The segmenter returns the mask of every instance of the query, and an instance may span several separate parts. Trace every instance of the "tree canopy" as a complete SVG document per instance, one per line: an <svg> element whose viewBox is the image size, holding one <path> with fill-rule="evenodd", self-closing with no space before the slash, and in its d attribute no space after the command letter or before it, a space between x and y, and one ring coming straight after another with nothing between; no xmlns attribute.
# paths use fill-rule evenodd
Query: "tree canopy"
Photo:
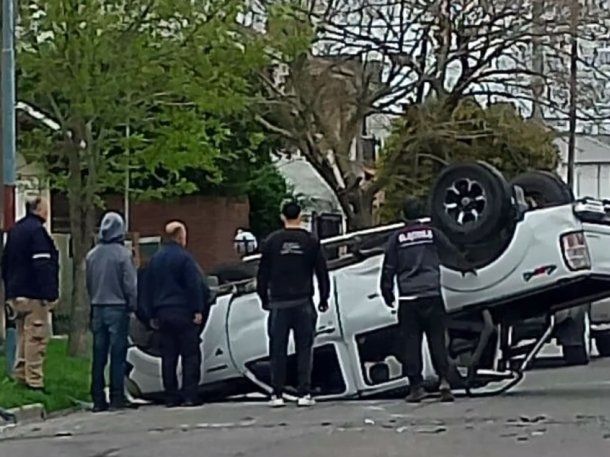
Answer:
<svg viewBox="0 0 610 457"><path fill-rule="evenodd" d="M381 0L372 2L296 0L281 1L254 0L249 22L263 30L274 65L274 72L260 72L265 89L260 121L272 133L283 139L288 149L299 149L338 196L351 228L366 226L373 222L371 215L376 194L383 185L359 156L358 143L371 114L398 115L436 101L449 117L457 114L456 107L465 99L474 98L480 103L493 104L507 101L515 104L523 112L562 118L566 116L570 40L574 34L582 45L589 46L607 31L608 11L594 2L580 8L575 31L570 26L571 2L564 1L551 3L540 0L511 0L405 1ZM590 120L601 118L596 109L609 76L603 72L598 58L578 57L579 75L579 117Z"/></svg>
<svg viewBox="0 0 610 457"><path fill-rule="evenodd" d="M33 0L20 3L19 44L18 48L20 99L49 114L60 124L58 133L39 129L24 134L22 150L29 159L45 165L51 185L68 193L74 260L73 279L76 286L70 303L73 308L70 352L83 351L86 326L86 295L84 291L84 259L92 240L96 204L101 194L122 188L128 169L133 187L140 196L173 196L196 191L199 185L188 179L188 170L199 170L211 182L222 183L222 160L232 160L233 151L223 148L232 133L228 120L236 118L247 109L251 89L249 76L265 62L262 43L245 35L237 20L245 5L242 0L209 0L201 3L188 0L110 0Z"/></svg>
<svg viewBox="0 0 610 457"><path fill-rule="evenodd" d="M400 216L401 205L407 195L426 198L433 180L444 164L457 161L480 160L492 164L510 178L529 170L555 170L558 164L558 149L554 143L555 133L537 121L524 119L510 103L497 103L484 108L472 99L463 99L453 112L448 112L442 104L434 101L409 108L403 116L395 122L390 136L383 150L379 179L384 183L385 199L383 219L392 220Z"/></svg>

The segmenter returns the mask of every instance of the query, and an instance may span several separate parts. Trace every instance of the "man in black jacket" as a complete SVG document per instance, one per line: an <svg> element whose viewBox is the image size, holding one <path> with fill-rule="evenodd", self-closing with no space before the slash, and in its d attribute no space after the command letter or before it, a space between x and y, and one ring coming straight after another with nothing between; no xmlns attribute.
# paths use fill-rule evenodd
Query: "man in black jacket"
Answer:
<svg viewBox="0 0 610 457"><path fill-rule="evenodd" d="M18 338L16 361L13 374L14 378L33 390L44 390L44 375L43 368L47 345L50 335L50 313L59 295L59 287L58 274L59 270L58 253L51 237L44 226L49 214L48 202L41 197L30 197L26 203L26 216L18 222L9 232L2 260L2 270L8 306L15 312Z"/></svg>
<svg viewBox="0 0 610 457"><path fill-rule="evenodd" d="M143 304L146 309L146 315L151 317L153 327L160 331L162 363L162 374L166 397L166 405L170 407L181 406L195 406L199 404L198 389L201 378L201 366L202 358L200 344L200 337L203 325L209 311L209 290L202 279L201 270L193 257L186 251L187 239L187 230L182 222L170 222L166 227L164 244L158 252L152 257L145 274L143 292ZM179 357L182 357L182 393L178 393L178 382L176 373Z"/></svg>
<svg viewBox="0 0 610 457"><path fill-rule="evenodd" d="M422 374L422 339L425 331L435 371L440 379L441 400L447 402L454 401L448 381L449 361L446 345L446 336L445 310L440 281L440 267L439 250L445 250L459 259L464 271L473 271L458 251L442 233L419 220L423 215L423 210L420 200L410 198L405 201L404 212L406 226L394 234L389 240L383 264L381 278L381 291L387 307L395 306L394 286L397 281L399 296L399 322L406 345L404 359L411 389L406 401L416 403L425 398Z"/></svg>
<svg viewBox="0 0 610 457"><path fill-rule="evenodd" d="M271 406L276 407L285 406L282 396L286 375L287 349L290 331L294 331L298 376L298 405L306 407L314 404L311 394L312 350L314 341L317 316L312 300L314 292L313 283L314 272L318 281L320 312L327 312L330 289L330 282L325 257L319 242L313 235L301 228L301 207L295 202L287 202L281 210L285 228L270 235L263 243L257 281L257 289L264 309L270 311L268 322L273 391Z"/></svg>

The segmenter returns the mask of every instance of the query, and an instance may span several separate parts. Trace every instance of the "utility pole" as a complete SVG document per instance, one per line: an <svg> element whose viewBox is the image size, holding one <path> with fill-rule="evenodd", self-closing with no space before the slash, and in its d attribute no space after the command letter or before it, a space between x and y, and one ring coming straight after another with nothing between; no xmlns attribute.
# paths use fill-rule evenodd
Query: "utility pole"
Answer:
<svg viewBox="0 0 610 457"><path fill-rule="evenodd" d="M577 95L578 85L578 30L580 11L580 0L571 0L570 9L570 64L569 87L569 135L567 169L567 181L571 189L574 189L575 157L576 141L577 114L578 94Z"/></svg>
<svg viewBox="0 0 610 457"><path fill-rule="evenodd" d="M126 126L126 138L127 142L125 154L126 156L125 182L124 185L124 215L126 228L126 232L129 233L130 227L130 161L130 148L129 143L131 134L129 120Z"/></svg>
<svg viewBox="0 0 610 457"><path fill-rule="evenodd" d="M542 75L544 75L544 50L542 44L542 36L544 35L545 29L543 14L544 14L545 0L534 0L532 5L533 27L532 50L532 69L535 74L533 77L532 85L533 103L531 115L533 119L539 120L543 120L543 114L541 100L543 96L544 86L544 80Z"/></svg>
<svg viewBox="0 0 610 457"><path fill-rule="evenodd" d="M14 0L2 0L2 43L1 80L2 144L2 154L0 180L0 256L4 245L4 233L14 223L14 193L16 177L15 165L16 143L16 132L15 109L16 104L15 85L15 48L14 44L15 32L15 19ZM14 329L10 329L6 336L7 368L10 373L14 360L15 334ZM4 314L5 303L4 290L2 290L2 313Z"/></svg>

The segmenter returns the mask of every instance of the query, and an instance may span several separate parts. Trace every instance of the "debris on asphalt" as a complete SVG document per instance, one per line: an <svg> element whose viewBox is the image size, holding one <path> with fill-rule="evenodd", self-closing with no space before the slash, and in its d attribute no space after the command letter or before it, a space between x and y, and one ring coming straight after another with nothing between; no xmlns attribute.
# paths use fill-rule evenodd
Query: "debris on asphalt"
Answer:
<svg viewBox="0 0 610 457"><path fill-rule="evenodd" d="M236 424L234 422L230 422L228 423L203 423L197 424L196 428L212 428L216 429L223 428L230 428L235 427Z"/></svg>
<svg viewBox="0 0 610 457"><path fill-rule="evenodd" d="M443 433L447 431L447 428L442 426L437 426L439 427L423 427L416 429L417 434L418 433L425 434L438 434Z"/></svg>
<svg viewBox="0 0 610 457"><path fill-rule="evenodd" d="M364 421L365 424L368 425L375 425L375 421L371 419L367 418Z"/></svg>
<svg viewBox="0 0 610 457"><path fill-rule="evenodd" d="M396 432L399 433L404 433L407 429L407 427L403 426L404 427L400 427L396 429Z"/></svg>
<svg viewBox="0 0 610 457"><path fill-rule="evenodd" d="M544 415L539 415L537 416L532 417L524 416L520 416L520 418L521 422L528 423L536 423L544 421L548 420L546 419L548 418Z"/></svg>
<svg viewBox="0 0 610 457"><path fill-rule="evenodd" d="M605 420L605 416L589 415L578 414L574 417L579 421L595 421L604 422Z"/></svg>

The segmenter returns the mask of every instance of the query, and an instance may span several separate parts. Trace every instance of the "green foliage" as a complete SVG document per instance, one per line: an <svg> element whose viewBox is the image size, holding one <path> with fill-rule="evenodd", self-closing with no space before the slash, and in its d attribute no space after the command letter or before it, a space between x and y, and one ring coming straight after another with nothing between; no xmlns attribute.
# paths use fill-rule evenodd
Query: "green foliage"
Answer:
<svg viewBox="0 0 610 457"><path fill-rule="evenodd" d="M20 3L19 58L20 98L48 113L60 124L59 132L27 133L20 146L26 159L45 165L51 186L67 192L70 212L70 229L74 254L69 351L72 355L83 353L87 321L87 296L85 288L85 256L93 240L95 209L101 195L122 189L127 170L141 197L170 197L196 191L198 186L185 175L190 170L201 170L212 183L224 179L218 162L226 152L220 147L232 133L225 120L237 117L247 109L250 92L249 75L266 64L263 42L246 35L237 22L238 15L245 7L245 0L130 0L32 0Z"/></svg>
<svg viewBox="0 0 610 457"><path fill-rule="evenodd" d="M226 121L227 126L233 133L220 143L219 148L226 152L217 158L216 164L222 175L222 180L213 180L204 170L190 169L185 174L189 180L196 185L198 193L243 196L248 196L250 204L250 230L260 239L279 227L280 223L278 216L281 202L288 192L286 181L272 163L271 153L281 147L279 141L264 134L261 126L254 118L254 113L246 113L246 115Z"/></svg>
<svg viewBox="0 0 610 457"><path fill-rule="evenodd" d="M211 181L220 182L223 178L219 163L226 152L219 147L232 133L224 120L239 114L247 107L250 85L247 77L253 69L262 67L265 61L261 43L241 34L236 18L244 6L242 0L210 0L199 2L187 0L132 1L70 0L21 1L19 62L20 98L48 113L62 125L59 133L42 130L24 134L21 145L28 158L46 164L53 185L63 190L68 189L69 160L76 156L83 182L90 195L113 191L121 187L128 164L135 184L149 183L150 189L137 185L142 197L161 197L196 191L197 186L183 177L186 169L203 169ZM131 139L126 140L128 125ZM129 148L129 157L123 152Z"/></svg>
<svg viewBox="0 0 610 457"><path fill-rule="evenodd" d="M250 185L248 194L250 203L250 228L258 239L262 239L275 230L279 229L282 225L279 216L280 208L283 201L291 193L284 178L274 166L269 165L253 172L254 178Z"/></svg>
<svg viewBox="0 0 610 457"><path fill-rule="evenodd" d="M386 199L383 210L383 218L388 221L399 217L402 202L407 194L426 198L433 180L445 163L460 161L477 160L485 161L497 167L509 179L520 173L533 169L546 170L555 170L558 163L558 151L553 142L555 133L533 120L524 120L511 104L501 103L483 108L471 99L464 99L453 112L446 112L440 103L431 101L423 105L410 107L402 118L396 122L382 154L380 178L384 186Z"/></svg>
<svg viewBox="0 0 610 457"><path fill-rule="evenodd" d="M7 408L22 406L34 403L43 403L48 413L68 409L76 406L75 402L88 402L90 398L90 361L86 358L66 358L67 341L63 340L51 340L48 349L45 365L45 386L47 393L34 392L19 385L3 374L0 374L0 407ZM0 356L0 366L3 370L6 363L4 358Z"/></svg>

